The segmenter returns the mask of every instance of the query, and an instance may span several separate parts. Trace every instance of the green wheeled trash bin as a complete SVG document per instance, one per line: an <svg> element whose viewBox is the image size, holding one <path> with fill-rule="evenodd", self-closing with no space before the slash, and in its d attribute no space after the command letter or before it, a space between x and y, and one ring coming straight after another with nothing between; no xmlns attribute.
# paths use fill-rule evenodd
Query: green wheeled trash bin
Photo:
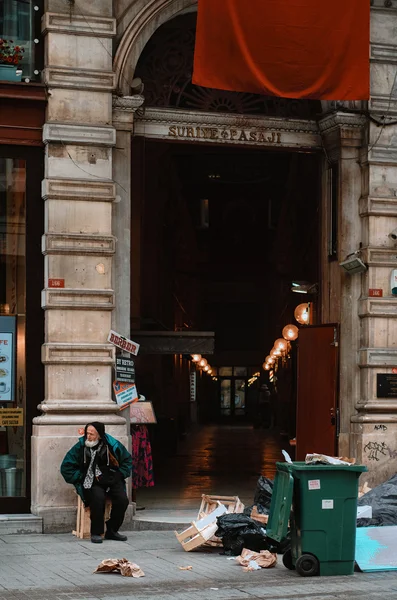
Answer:
<svg viewBox="0 0 397 600"><path fill-rule="evenodd" d="M292 463L277 463L277 468L267 529L267 537L279 542L286 537L289 524L291 532L291 549L283 555L283 564L290 569L295 569L302 576L325 575L348 575L354 572L358 485L359 475L368 469L364 465L339 466L320 464L307 464L303 462Z"/></svg>

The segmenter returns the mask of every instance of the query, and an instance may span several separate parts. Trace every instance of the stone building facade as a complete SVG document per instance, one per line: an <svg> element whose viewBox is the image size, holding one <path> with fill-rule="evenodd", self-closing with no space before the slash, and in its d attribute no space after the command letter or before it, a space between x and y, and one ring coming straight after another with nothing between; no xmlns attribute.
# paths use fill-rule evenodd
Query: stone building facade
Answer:
<svg viewBox="0 0 397 600"><path fill-rule="evenodd" d="M135 68L145 44L161 25L183 12L196 11L195 0L47 0L42 25L45 48L44 81L48 91L47 116L42 135L45 146L45 170L42 191L45 213L43 248L45 271L41 303L45 313L45 340L42 349L46 393L39 405L41 415L33 419L31 512L44 518L44 531L68 530L75 519L75 494L62 482L58 464L76 438L78 427L90 420L102 419L110 433L128 445L126 421L111 399L113 347L106 342L109 329L130 332L131 270L140 266L131 263L130 223L134 216L134 182L131 178L131 139L135 132L157 139L169 138L171 126L211 129L235 128L239 121L232 115L187 112L183 114L159 109L140 112L145 96L130 91ZM339 259L329 263L327 247L322 247L321 323L340 323L340 455L352 455L369 466L368 480L370 485L396 472L397 409L395 399L377 399L376 387L377 373L390 373L397 364L397 298L392 296L389 283L391 270L397 267L397 245L387 236L397 225L397 98L396 94L397 48L394 32L397 25L397 1L373 0L371 8L371 100L367 103L323 102L323 114L317 123L254 116L248 125L252 131L265 127L275 134L272 139L253 142L270 148L276 139L284 149L324 147L323 215L327 214L330 201L326 175L330 162L339 166ZM359 249L368 269L364 274L348 275L337 264ZM49 288L48 279L65 279L65 288ZM322 219L322 239L327 240L328 220ZM370 297L369 289L383 289L383 297Z"/></svg>

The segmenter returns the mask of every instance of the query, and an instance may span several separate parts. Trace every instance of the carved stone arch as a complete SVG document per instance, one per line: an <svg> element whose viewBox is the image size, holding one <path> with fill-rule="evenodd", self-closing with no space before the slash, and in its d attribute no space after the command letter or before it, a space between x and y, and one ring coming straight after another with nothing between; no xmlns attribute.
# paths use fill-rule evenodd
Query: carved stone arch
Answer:
<svg viewBox="0 0 397 600"><path fill-rule="evenodd" d="M129 95L130 91L130 85L135 69L137 62L144 47L156 30L164 23L178 15L183 13L188 10L194 10L197 5L197 0L140 0L131 3L128 9L117 19L123 23L127 22L128 24L123 34L115 55L114 62L114 70L117 75L117 88L124 95ZM129 15L131 19L129 23Z"/></svg>

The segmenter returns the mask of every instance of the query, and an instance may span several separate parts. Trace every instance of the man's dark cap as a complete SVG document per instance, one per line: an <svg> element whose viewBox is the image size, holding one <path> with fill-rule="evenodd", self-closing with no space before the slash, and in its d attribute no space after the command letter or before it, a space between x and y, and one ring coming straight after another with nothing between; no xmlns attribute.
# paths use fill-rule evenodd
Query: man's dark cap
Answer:
<svg viewBox="0 0 397 600"><path fill-rule="evenodd" d="M86 439L87 435L87 428L90 426L94 427L98 433L101 439L105 439L105 426L103 423L99 422L92 422L87 424L86 425L84 431L84 436Z"/></svg>

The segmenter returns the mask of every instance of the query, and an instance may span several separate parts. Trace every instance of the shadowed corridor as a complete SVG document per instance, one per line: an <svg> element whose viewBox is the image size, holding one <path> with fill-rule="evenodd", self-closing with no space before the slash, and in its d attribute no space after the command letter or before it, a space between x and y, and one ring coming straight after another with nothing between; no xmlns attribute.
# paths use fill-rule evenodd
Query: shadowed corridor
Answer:
<svg viewBox="0 0 397 600"><path fill-rule="evenodd" d="M282 440L277 432L261 429L255 429L249 425L211 425L201 427L188 434L185 440L180 443L177 455L170 457L154 457L154 476L155 486L151 488L142 488L137 491L137 506L146 506L146 510L176 511L180 510L198 512L202 493L221 495L238 495L245 505L252 504L258 477L263 474L273 479L276 470L275 463L283 459L281 454ZM284 448L289 451L288 444L285 440Z"/></svg>

